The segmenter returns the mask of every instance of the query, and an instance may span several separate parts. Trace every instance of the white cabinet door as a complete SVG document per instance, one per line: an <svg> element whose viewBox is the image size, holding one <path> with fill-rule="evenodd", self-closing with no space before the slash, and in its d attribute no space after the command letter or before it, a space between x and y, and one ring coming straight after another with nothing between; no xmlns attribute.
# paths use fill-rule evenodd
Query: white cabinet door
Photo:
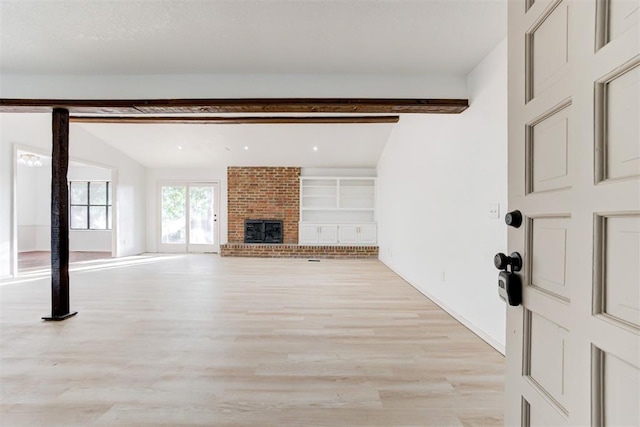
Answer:
<svg viewBox="0 0 640 427"><path fill-rule="evenodd" d="M370 224L368 225L362 225L358 227L358 242L362 244L375 244L377 241L377 236L376 225Z"/></svg>
<svg viewBox="0 0 640 427"><path fill-rule="evenodd" d="M301 225L299 231L299 244L317 244L319 240L319 233L318 226L314 224L309 225Z"/></svg>
<svg viewBox="0 0 640 427"><path fill-rule="evenodd" d="M344 244L358 244L358 226L354 225L339 225L339 243Z"/></svg>
<svg viewBox="0 0 640 427"><path fill-rule="evenodd" d="M328 224L306 223L299 226L299 244L313 245L317 244L324 245L333 245L337 244L350 245L356 245L360 244L365 245L376 244L377 240L377 230L375 224L367 224L363 225L353 224Z"/></svg>
<svg viewBox="0 0 640 427"><path fill-rule="evenodd" d="M319 238L318 240L320 244L334 244L338 242L338 225L320 225L319 228Z"/></svg>

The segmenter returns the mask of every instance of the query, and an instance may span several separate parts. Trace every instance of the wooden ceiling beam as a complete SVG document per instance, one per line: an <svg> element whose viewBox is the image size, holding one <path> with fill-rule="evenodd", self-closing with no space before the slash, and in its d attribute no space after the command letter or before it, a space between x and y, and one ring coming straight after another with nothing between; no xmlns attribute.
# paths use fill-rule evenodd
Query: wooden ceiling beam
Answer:
<svg viewBox="0 0 640 427"><path fill-rule="evenodd" d="M94 114L111 115L134 114L179 114L260 113L264 114L275 113L344 113L367 114L426 114L430 113L445 114L457 114L467 109L469 104L467 99L399 99L377 98L267 98L245 99L162 99L140 100L75 100L53 99L16 99L2 98L0 102L0 112L49 112L55 108L65 108L72 114Z"/></svg>
<svg viewBox="0 0 640 427"><path fill-rule="evenodd" d="M73 123L127 124L366 124L397 123L399 120L399 116L307 116L303 117L299 116L266 116L256 117L190 116L119 116L108 115L104 116L71 116L69 120Z"/></svg>

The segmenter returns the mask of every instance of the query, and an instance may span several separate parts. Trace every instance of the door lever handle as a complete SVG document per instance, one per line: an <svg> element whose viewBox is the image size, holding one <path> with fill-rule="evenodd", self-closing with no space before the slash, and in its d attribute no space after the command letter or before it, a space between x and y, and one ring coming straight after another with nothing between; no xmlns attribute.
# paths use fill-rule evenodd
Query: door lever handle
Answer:
<svg viewBox="0 0 640 427"><path fill-rule="evenodd" d="M513 252L509 257L503 253L499 253L494 256L494 264L497 269L506 271L509 265L511 266L512 272L520 271L522 267L522 259L521 255L517 252Z"/></svg>

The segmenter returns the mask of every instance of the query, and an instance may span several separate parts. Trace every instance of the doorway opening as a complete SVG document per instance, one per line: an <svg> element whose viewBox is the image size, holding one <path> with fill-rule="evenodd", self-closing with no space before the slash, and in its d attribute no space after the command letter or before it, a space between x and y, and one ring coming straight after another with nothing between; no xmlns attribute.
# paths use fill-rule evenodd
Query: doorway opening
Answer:
<svg viewBox="0 0 640 427"><path fill-rule="evenodd" d="M158 194L161 220L159 230L158 248L159 252L176 253L219 253L219 231L218 227L219 203L219 186L217 182L184 182L180 183L161 183Z"/></svg>
<svg viewBox="0 0 640 427"><path fill-rule="evenodd" d="M16 147L15 192L15 205L17 222L15 230L15 262L13 269L16 275L38 272L50 269L51 263L51 157L39 151L24 147ZM69 256L72 263L86 262L112 258L115 226L112 216L115 189L112 170L71 160L68 171L70 206Z"/></svg>

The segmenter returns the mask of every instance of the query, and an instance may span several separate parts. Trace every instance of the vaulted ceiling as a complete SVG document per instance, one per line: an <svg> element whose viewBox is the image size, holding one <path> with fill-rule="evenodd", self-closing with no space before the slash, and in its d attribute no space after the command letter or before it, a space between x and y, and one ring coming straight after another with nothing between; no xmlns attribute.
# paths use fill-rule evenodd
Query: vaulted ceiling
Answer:
<svg viewBox="0 0 640 427"><path fill-rule="evenodd" d="M292 124L284 125L262 124L222 125L176 124L79 124L72 124L72 137L74 127L79 127L108 143L145 166L156 168L218 167L233 166L296 166L322 168L374 168L393 128L393 124Z"/></svg>
<svg viewBox="0 0 640 427"><path fill-rule="evenodd" d="M333 77L360 79L382 76L428 80L433 75L464 76L506 36L506 0L93 0L0 0L0 74L25 79L35 75L66 76L108 75L112 76L203 75L236 75L248 78L269 75L323 75L327 82ZM123 125L78 123L74 124L150 167L212 167L241 162L248 165L280 163L314 167L374 167L393 128L393 124L269 125Z"/></svg>

